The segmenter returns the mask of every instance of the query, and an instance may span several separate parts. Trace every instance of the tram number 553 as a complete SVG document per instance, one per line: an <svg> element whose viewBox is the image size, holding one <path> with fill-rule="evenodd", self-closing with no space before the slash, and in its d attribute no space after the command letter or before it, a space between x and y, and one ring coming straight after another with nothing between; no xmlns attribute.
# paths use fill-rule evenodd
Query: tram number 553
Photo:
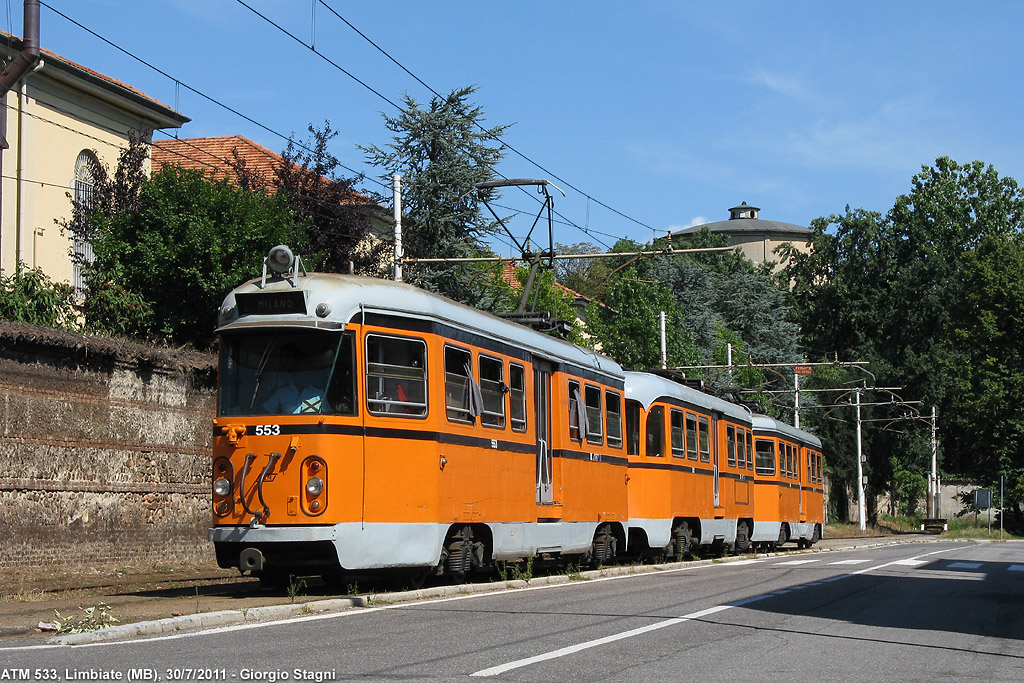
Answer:
<svg viewBox="0 0 1024 683"><path fill-rule="evenodd" d="M267 425L255 425L255 435L259 436L270 435L281 435L281 429L279 424L269 424Z"/></svg>

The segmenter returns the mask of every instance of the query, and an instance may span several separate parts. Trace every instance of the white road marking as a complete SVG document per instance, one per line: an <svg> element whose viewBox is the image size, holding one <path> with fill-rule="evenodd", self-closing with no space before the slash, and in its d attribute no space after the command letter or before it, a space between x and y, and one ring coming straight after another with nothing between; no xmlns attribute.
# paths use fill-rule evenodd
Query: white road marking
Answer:
<svg viewBox="0 0 1024 683"><path fill-rule="evenodd" d="M730 562L724 566L740 566L754 564L762 563L766 560L760 559L749 559L745 560L742 560Z"/></svg>
<svg viewBox="0 0 1024 683"><path fill-rule="evenodd" d="M800 560L793 560L774 563L778 566L787 565L800 565L818 562L818 559L804 559Z"/></svg>
<svg viewBox="0 0 1024 683"><path fill-rule="evenodd" d="M948 564L946 568L949 569L961 569L974 570L980 568L983 564L979 562L953 562Z"/></svg>
<svg viewBox="0 0 1024 683"><path fill-rule="evenodd" d="M705 568L706 564L665 570L649 574L625 574L597 578L587 582L572 582L522 588L512 588L480 593L473 593L422 600L414 603L397 603L343 611L284 618L261 622L236 624L184 632L71 645L53 643L6 647L0 647L0 653L27 650L104 647L168 640L177 640L305 622L355 617L371 614L385 610L409 608L423 605L542 590L576 587L602 582L646 576L659 576ZM842 574L806 585L811 586L824 584L898 564L907 564L914 566L927 562L913 559L887 563L846 574ZM677 618L684 621L708 614L771 597L769 592L740 600L729 604ZM961 546L917 556L922 557L963 549L969 546ZM1024 572L1024 565L1012 565L1011 569Z"/></svg>
<svg viewBox="0 0 1024 683"><path fill-rule="evenodd" d="M470 676L479 677L488 677L533 664L573 654L580 651L674 625L767 598L772 596L790 592L795 588L791 588L755 596L723 605L713 607L681 617L675 618L590 641L529 657L475 672ZM873 571L894 565L908 562L907 559L886 563L847 574L843 574L808 585L818 585ZM961 547L931 552L918 557L943 553L963 548ZM817 560L802 560L794 563L803 564ZM919 561L912 559L913 564L923 564L927 561ZM793 564L793 562L779 564Z"/></svg>
<svg viewBox="0 0 1024 683"><path fill-rule="evenodd" d="M911 566L917 566L922 565L927 563L927 561L910 558L908 559L896 561L890 564L896 565Z"/></svg>
<svg viewBox="0 0 1024 683"><path fill-rule="evenodd" d="M831 565L855 565L870 562L870 559L852 559L848 560L844 560L835 562L828 563Z"/></svg>
<svg viewBox="0 0 1024 683"><path fill-rule="evenodd" d="M642 627L581 643L531 657L474 672L471 676L476 677L487 677L499 675L508 671L544 661L557 658L609 643L643 634L730 609L734 605L720 605L676 618L669 619Z"/></svg>

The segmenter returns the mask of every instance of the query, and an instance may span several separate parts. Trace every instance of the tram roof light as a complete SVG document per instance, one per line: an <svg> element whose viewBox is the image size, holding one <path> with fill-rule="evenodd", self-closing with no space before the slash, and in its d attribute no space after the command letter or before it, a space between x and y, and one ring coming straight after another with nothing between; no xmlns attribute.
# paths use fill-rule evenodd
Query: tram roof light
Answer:
<svg viewBox="0 0 1024 683"><path fill-rule="evenodd" d="M291 271L295 263L295 256L289 247L285 245L278 245L271 249L266 259L266 263L269 269L276 273L283 274Z"/></svg>

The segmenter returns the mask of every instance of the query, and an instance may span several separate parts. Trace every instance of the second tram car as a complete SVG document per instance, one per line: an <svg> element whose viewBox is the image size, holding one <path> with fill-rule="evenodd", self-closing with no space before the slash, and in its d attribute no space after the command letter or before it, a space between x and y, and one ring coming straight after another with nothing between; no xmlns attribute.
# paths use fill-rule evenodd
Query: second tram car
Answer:
<svg viewBox="0 0 1024 683"><path fill-rule="evenodd" d="M631 543L655 549L664 548L668 556L680 557L694 547L728 547L742 553L748 549L754 522L751 415L741 407L655 374L626 372L627 441L631 444L628 452L630 473L629 502Z"/></svg>

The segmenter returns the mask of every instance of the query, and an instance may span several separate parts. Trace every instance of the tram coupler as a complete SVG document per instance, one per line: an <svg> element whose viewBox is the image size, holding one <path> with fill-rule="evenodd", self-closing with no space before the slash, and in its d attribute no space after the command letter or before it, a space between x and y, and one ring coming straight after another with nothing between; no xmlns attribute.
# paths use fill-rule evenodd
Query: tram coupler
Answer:
<svg viewBox="0 0 1024 683"><path fill-rule="evenodd" d="M258 574L262 572L265 563L265 559L261 551L256 548L246 548L239 554L239 570L243 575L247 572L254 574Z"/></svg>

